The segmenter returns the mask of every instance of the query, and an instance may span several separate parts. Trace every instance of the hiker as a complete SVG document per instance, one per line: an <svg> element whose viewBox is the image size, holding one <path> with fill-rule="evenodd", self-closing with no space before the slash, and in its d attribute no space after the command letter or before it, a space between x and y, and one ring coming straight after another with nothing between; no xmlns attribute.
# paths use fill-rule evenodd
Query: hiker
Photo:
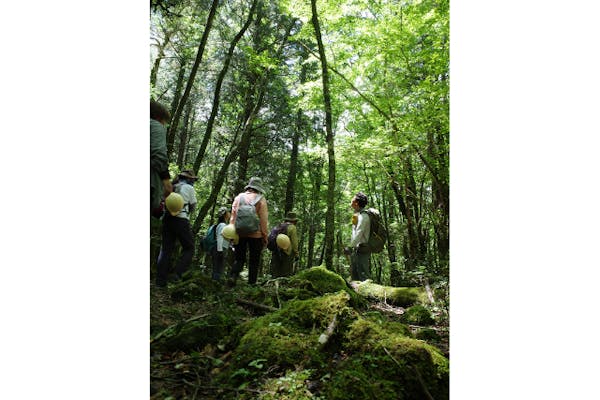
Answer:
<svg viewBox="0 0 600 400"><path fill-rule="evenodd" d="M167 131L165 127L170 119L170 114L165 106L152 100L150 103L150 183L151 187L150 192L150 206L151 215L157 218L161 217L163 212L161 205L162 198L167 196L173 191L168 168L168 162L166 140Z"/></svg>
<svg viewBox="0 0 600 400"><path fill-rule="evenodd" d="M286 249L276 245L271 247L272 249L271 266L271 274L274 278L294 275L294 262L297 261L299 253L298 248L298 238L296 225L298 220L295 212L288 212L285 217L283 222L274 228L269 236L269 240L273 239L277 240L278 234L285 234L289 239L289 244Z"/></svg>
<svg viewBox="0 0 600 400"><path fill-rule="evenodd" d="M260 177L252 177L242 193L238 194L233 201L230 223L235 225L236 231L239 236L239 243L234 246L235 260L233 264L228 283L231 286L235 285L237 279L244 266L247 253L249 253L249 266L248 283L252 285L256 284L260 260L261 252L267 243L268 233L268 209L267 202L264 196L265 192ZM252 226L245 224L252 218Z"/></svg>
<svg viewBox="0 0 600 400"><path fill-rule="evenodd" d="M228 255L230 254L230 241L224 238L222 234L224 228L229 222L230 216L230 212L227 207L221 207L218 211L218 219L216 229L216 245L212 250L212 263L213 265L212 280L219 281L224 271L225 260L229 259Z"/></svg>
<svg viewBox="0 0 600 400"><path fill-rule="evenodd" d="M370 223L368 214L364 211L368 201L367 197L363 192L359 192L352 198L350 206L354 211L352 218L352 231L350 245L344 249L345 254L349 254L351 259L351 276L352 280L358 280L363 281L370 278L370 269L369 265L370 257L370 252L367 245L370 232Z"/></svg>
<svg viewBox="0 0 600 400"><path fill-rule="evenodd" d="M174 281L180 280L184 272L186 272L192 260L194 252L194 237L190 226L189 219L190 215L194 210L197 204L196 194L193 185L197 179L193 172L188 170L180 173L173 185L174 189L174 194L182 196L183 201L180 209L171 210L167 202L167 211L163 219L161 236L162 240L160 252L157 264L157 270L156 285L160 287L166 286L171 257L175 249L176 239L179 240L182 247L182 253L176 265ZM173 194L166 199L168 200Z"/></svg>

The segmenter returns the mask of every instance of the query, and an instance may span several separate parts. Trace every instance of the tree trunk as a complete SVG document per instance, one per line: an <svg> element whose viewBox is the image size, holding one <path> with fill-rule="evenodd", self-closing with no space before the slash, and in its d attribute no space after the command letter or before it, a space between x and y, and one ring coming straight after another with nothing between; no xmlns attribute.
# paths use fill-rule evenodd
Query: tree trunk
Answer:
<svg viewBox="0 0 600 400"><path fill-rule="evenodd" d="M302 119L303 115L301 109L298 109L297 114L296 130L295 130L292 142L292 151L290 159L290 164L286 190L285 207L284 211L286 214L294 209L294 192L297 173L299 144L300 137L303 127Z"/></svg>
<svg viewBox="0 0 600 400"><path fill-rule="evenodd" d="M322 161L315 162L310 169L311 173L314 177L313 188L310 201L310 214L308 247L307 268L312 267L314 262L314 252L317 228L317 224L320 222L320 218L318 214L319 202L322 179ZM320 266L320 263L316 264Z"/></svg>
<svg viewBox="0 0 600 400"><path fill-rule="evenodd" d="M151 71L150 78L151 85L154 87L156 86L157 76L160 64L165 55L164 51L167 45L169 44L171 36L171 32L164 31L165 37L163 43L158 45L158 52L157 57L154 62L153 67Z"/></svg>
<svg viewBox="0 0 600 400"><path fill-rule="evenodd" d="M325 221L325 240L324 244L325 250L325 264L328 269L333 270L333 252L335 221L335 205L334 201L335 189L335 168L334 133L332 127L332 116L329 86L329 80L326 56L322 40L316 4L316 0L311 0L312 17L312 21L319 50L321 64L325 115L325 124L328 159L328 180L327 203L327 209Z"/></svg>
<svg viewBox="0 0 600 400"><path fill-rule="evenodd" d="M185 73L185 60L182 58L180 58L180 68L178 74L176 86L173 99L171 105L170 112L171 110L171 121L173 121L173 115L176 110L181 97L181 92L183 88L183 84ZM175 130L169 129L167 133L167 154L170 158L174 146L175 136Z"/></svg>
<svg viewBox="0 0 600 400"><path fill-rule="evenodd" d="M264 91L260 96L256 104L247 104L243 122L241 125L242 127L242 135L239 144L229 153L216 177L216 182L213 182L211 192L208 198L200 210L192 228L194 233L198 232L201 226L202 222L211 206L215 201L222 187L228 169L230 165L236 157L240 157L241 151L248 149L252 135L252 127L257 113L262 103Z"/></svg>
<svg viewBox="0 0 600 400"><path fill-rule="evenodd" d="M180 118L193 86L196 74L203 56L204 50L205 49L209 34L211 30L218 6L219 0L213 0L211 6L204 31L201 39L193 66L189 76L185 90L171 120L171 125L168 132L168 138L173 138L177 130ZM172 150L172 142L171 144L171 149L168 148L168 155Z"/></svg>
<svg viewBox="0 0 600 400"><path fill-rule="evenodd" d="M187 145L190 130L191 130L190 122L192 111L192 102L188 102L186 108L186 112L184 118L184 125L180 132L179 146L178 151L177 164L182 171L184 167L184 156Z"/></svg>
<svg viewBox="0 0 600 400"><path fill-rule="evenodd" d="M211 192L201 207L200 207L192 228L194 235L198 233L202 225L202 223L208 212L215 204L224 182L227 175L227 171L239 153L240 144L233 146L229 153L226 157L220 169L216 175L214 180L211 185Z"/></svg>
<svg viewBox="0 0 600 400"><path fill-rule="evenodd" d="M256 9L257 0L254 0L251 7L247 20L241 29L231 42L222 67L218 77L214 91L213 103L210 116L207 122L204 136L194 162L193 169L194 173L197 174L201 164L212 133L219 107L222 85L229 68L234 51L237 45L250 25L254 17L254 13Z"/></svg>

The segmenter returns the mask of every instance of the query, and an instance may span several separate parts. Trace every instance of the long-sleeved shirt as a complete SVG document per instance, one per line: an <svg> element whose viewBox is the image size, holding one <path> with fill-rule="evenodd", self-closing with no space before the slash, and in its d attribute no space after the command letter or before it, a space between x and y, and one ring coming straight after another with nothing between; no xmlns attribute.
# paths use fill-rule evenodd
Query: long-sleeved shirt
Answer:
<svg viewBox="0 0 600 400"><path fill-rule="evenodd" d="M289 224L287 228L286 234L290 239L291 245L291 249L294 256L298 256L299 252L298 246L299 246L298 240L297 229L295 225L293 224Z"/></svg>
<svg viewBox="0 0 600 400"><path fill-rule="evenodd" d="M365 212L363 212L364 208L359 210L357 214L357 223L352 225L352 233L350 245L351 248L356 248L362 243L367 243L369 238L370 232L370 220L368 214Z"/></svg>
<svg viewBox="0 0 600 400"><path fill-rule="evenodd" d="M230 224L234 224L237 217L237 213L239 206L239 202L240 196L244 196L246 204L251 204L255 199L259 194L261 198L255 205L256 211L260 221L259 230L249 234L245 237L262 238L266 244L269 232L268 229L268 208L266 198L262 195L248 190L237 195L233 202L230 220Z"/></svg>

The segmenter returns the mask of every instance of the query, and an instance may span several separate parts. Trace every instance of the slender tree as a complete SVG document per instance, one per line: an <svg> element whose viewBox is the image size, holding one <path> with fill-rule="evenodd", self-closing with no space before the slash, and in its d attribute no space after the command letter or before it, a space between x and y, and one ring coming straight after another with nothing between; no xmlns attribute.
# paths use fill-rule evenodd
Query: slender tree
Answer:
<svg viewBox="0 0 600 400"><path fill-rule="evenodd" d="M321 64L322 74L323 95L325 114L325 124L328 159L328 180L327 203L327 209L325 221L325 264L327 268L333 270L333 263L335 216L335 206L334 202L335 186L335 161L334 134L332 126L332 121L331 100L329 88L329 78L326 58L320 28L316 3L316 0L311 0L312 21L318 46Z"/></svg>

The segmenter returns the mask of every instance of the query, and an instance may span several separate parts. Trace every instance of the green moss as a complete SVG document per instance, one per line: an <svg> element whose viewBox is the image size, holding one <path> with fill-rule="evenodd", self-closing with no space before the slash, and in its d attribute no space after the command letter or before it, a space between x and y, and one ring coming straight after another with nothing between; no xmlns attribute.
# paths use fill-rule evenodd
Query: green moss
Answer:
<svg viewBox="0 0 600 400"><path fill-rule="evenodd" d="M323 266L317 266L302 271L290 278L288 285L291 289L287 290L296 290L295 298L300 299L306 299L310 297L314 297L330 293L334 293L343 290L349 294L351 299L351 304L355 307L360 307L365 305L364 299L357 295L353 290L349 288L345 280L341 276L334 272L329 270ZM293 292L288 292L289 296Z"/></svg>
<svg viewBox="0 0 600 400"><path fill-rule="evenodd" d="M192 301L204 299L207 295L211 295L221 291L221 285L199 271L193 270L185 273L182 280L174 283L169 283L168 290L172 299L176 301Z"/></svg>
<svg viewBox="0 0 600 400"><path fill-rule="evenodd" d="M378 374L374 375L372 371L376 365L377 359L371 357L367 360L358 357L354 357L342 363L334 374L332 380L327 382L323 390L324 399L333 400L359 400L376 399L380 400L387 399L401 400L406 399L393 380L383 379Z"/></svg>
<svg viewBox="0 0 600 400"><path fill-rule="evenodd" d="M404 307L412 305L419 302L423 303L427 301L427 296L425 291L423 288L411 287L401 287L383 286L374 283L370 280L362 282L353 282L358 293L366 297L372 298L388 302L386 303Z"/></svg>
<svg viewBox="0 0 600 400"><path fill-rule="evenodd" d="M305 280L310 281L312 285L311 290L320 294L332 293L347 289L346 281L339 275L334 272L329 270L322 266L318 267L315 267L304 270L295 275L290 281L292 283Z"/></svg>
<svg viewBox="0 0 600 400"><path fill-rule="evenodd" d="M402 315L401 320L406 323L416 325L432 325L434 322L431 312L425 307L421 305L416 305L407 309L406 312Z"/></svg>
<svg viewBox="0 0 600 400"><path fill-rule="evenodd" d="M341 292L307 300L297 300L286 303L282 309L251 321L244 325L245 332L241 338L235 350L236 357L233 361L230 378L237 378L234 373L244 368L254 360L263 359L268 366L275 366L279 370L294 369L298 367L322 367L325 363L328 356L320 347L318 339L336 315L339 321L354 313L348 305L350 297L346 291Z"/></svg>
<svg viewBox="0 0 600 400"><path fill-rule="evenodd" d="M200 349L209 344L216 344L226 336L235 324L235 320L223 313L213 313L204 318L199 319L187 323L183 322L179 325L175 326L165 333L163 337L153 344L157 346L172 351L176 350L189 351L195 349Z"/></svg>
<svg viewBox="0 0 600 400"><path fill-rule="evenodd" d="M348 358L338 365L332 374L333 378L326 387L327 399L355 398L376 399L420 399L425 398L423 386L435 398L448 398L448 378L449 364L447 359L435 348L421 341L408 337L402 332L396 331L397 326L390 324L383 325L369 319L359 317L350 324L345 336L345 347L348 352ZM353 379L363 388L356 396L346 393L346 397L341 396Z"/></svg>
<svg viewBox="0 0 600 400"><path fill-rule="evenodd" d="M287 371L285 375L275 378L267 379L260 389L260 393L245 397L240 397L243 399L272 400L313 400L318 399L308 389L306 383L310 376L313 370L300 370L298 371Z"/></svg>
<svg viewBox="0 0 600 400"><path fill-rule="evenodd" d="M436 332L436 330L429 328L424 328L420 329L416 332L415 337L420 340L428 341L432 341L436 342L441 340L441 339L440 335Z"/></svg>

